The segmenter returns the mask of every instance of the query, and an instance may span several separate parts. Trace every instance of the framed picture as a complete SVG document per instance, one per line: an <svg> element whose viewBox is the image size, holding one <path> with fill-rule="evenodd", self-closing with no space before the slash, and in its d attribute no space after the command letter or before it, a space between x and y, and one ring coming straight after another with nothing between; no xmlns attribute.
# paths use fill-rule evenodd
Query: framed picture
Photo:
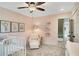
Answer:
<svg viewBox="0 0 79 59"><path fill-rule="evenodd" d="M19 32L24 32L25 30L25 24L21 23L19 23Z"/></svg>
<svg viewBox="0 0 79 59"><path fill-rule="evenodd" d="M0 20L0 32L3 33L10 32L10 21L8 21Z"/></svg>
<svg viewBox="0 0 79 59"><path fill-rule="evenodd" d="M16 22L11 22L11 32L18 32L18 23Z"/></svg>

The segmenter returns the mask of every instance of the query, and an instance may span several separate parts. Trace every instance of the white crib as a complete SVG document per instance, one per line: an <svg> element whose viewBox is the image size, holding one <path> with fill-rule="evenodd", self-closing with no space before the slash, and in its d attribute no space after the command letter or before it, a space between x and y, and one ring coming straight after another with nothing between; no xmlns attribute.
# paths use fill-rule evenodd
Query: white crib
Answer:
<svg viewBox="0 0 79 59"><path fill-rule="evenodd" d="M19 37L21 36L18 37L15 36L11 37L10 39L10 37L6 39L4 39L4 40L0 42L0 56L7 56L21 50L26 50L26 41L24 37Z"/></svg>

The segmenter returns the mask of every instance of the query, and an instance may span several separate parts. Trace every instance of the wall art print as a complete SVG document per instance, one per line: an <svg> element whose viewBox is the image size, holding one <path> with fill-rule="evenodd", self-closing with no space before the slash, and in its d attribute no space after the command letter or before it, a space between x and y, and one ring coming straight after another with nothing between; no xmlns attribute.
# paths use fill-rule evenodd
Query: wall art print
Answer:
<svg viewBox="0 0 79 59"><path fill-rule="evenodd" d="M10 21L8 21L0 20L0 31L1 33L10 32Z"/></svg>
<svg viewBox="0 0 79 59"><path fill-rule="evenodd" d="M18 32L18 23L16 22L11 22L11 32Z"/></svg>
<svg viewBox="0 0 79 59"><path fill-rule="evenodd" d="M19 32L24 32L25 30L25 24L21 23L19 23Z"/></svg>

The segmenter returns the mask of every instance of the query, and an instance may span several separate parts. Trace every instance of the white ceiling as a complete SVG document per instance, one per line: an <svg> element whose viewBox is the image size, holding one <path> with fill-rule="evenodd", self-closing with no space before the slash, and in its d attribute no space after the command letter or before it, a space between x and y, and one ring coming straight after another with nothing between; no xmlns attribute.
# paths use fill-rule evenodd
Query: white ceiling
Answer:
<svg viewBox="0 0 79 59"><path fill-rule="evenodd" d="M75 4L75 2L47 2L39 7L42 7L46 10L44 12L40 11L36 11L31 14L30 15L29 9L17 9L17 7L23 6L27 5L23 2L0 2L0 7L2 7L16 12L20 13L24 15L37 17L38 16L44 16L48 15L61 13L66 12L72 11ZM62 11L60 11L60 9L65 9Z"/></svg>

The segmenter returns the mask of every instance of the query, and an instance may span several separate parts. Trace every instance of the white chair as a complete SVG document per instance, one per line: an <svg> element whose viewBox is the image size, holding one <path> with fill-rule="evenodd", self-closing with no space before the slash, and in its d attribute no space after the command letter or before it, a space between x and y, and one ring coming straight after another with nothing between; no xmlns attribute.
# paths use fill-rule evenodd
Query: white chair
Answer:
<svg viewBox="0 0 79 59"><path fill-rule="evenodd" d="M79 43L67 41L66 48L68 52L69 55L72 56L79 56Z"/></svg>
<svg viewBox="0 0 79 59"><path fill-rule="evenodd" d="M39 48L40 44L40 42L41 38L37 35L31 35L29 39L29 43L30 49L32 49Z"/></svg>
<svg viewBox="0 0 79 59"><path fill-rule="evenodd" d="M41 43L37 40L30 40L29 44L31 49L38 48L39 48L40 44Z"/></svg>

